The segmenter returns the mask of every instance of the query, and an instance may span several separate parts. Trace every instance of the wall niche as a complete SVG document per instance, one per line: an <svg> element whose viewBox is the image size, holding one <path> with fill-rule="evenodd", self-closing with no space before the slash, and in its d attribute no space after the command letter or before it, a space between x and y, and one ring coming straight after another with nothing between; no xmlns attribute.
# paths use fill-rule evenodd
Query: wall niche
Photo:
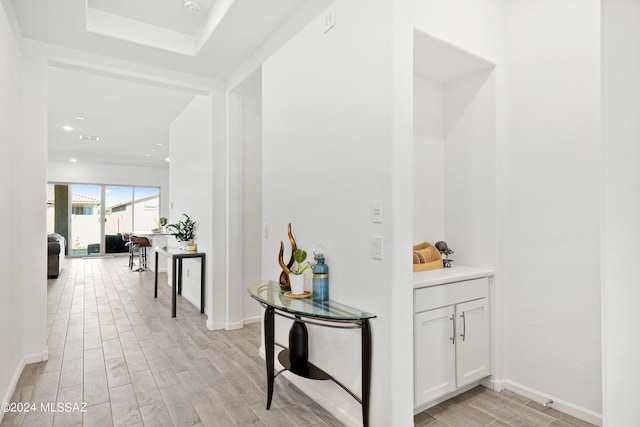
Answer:
<svg viewBox="0 0 640 427"><path fill-rule="evenodd" d="M414 32L414 243L425 241L433 243L444 239L454 251L454 265L493 267L495 258L496 200L496 101L495 64L419 31Z"/></svg>

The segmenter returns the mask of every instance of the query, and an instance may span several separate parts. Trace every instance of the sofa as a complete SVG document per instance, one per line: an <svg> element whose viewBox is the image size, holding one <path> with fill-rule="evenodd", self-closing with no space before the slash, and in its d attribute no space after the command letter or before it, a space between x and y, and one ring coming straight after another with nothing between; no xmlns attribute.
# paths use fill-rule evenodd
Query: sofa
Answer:
<svg viewBox="0 0 640 427"><path fill-rule="evenodd" d="M124 253L129 251L129 249L126 245L127 241L124 240L122 234L119 233L115 235L105 235L105 253Z"/></svg>
<svg viewBox="0 0 640 427"><path fill-rule="evenodd" d="M57 233L47 235L48 245L47 272L48 278L57 278L63 267L65 258L66 239L61 235Z"/></svg>

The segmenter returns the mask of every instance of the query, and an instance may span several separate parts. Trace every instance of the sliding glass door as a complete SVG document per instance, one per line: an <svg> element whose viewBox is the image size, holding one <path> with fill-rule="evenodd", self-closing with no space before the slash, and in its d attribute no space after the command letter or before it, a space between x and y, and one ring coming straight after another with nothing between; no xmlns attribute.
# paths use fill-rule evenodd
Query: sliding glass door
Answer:
<svg viewBox="0 0 640 427"><path fill-rule="evenodd" d="M160 202L160 189L153 187L136 187L134 190L134 211L133 230L136 231L148 232L157 227L156 221L159 221L160 215L159 200Z"/></svg>
<svg viewBox="0 0 640 427"><path fill-rule="evenodd" d="M133 232L148 232L156 227L156 222L160 216L160 189L156 187L144 187L78 184L57 184L49 183L47 190L47 229L49 234L55 232L63 235L67 241L67 256L91 256L129 252L122 235Z"/></svg>
<svg viewBox="0 0 640 427"><path fill-rule="evenodd" d="M67 242L70 249L71 255L81 256L101 254L101 241L100 237L101 233L102 217L102 186L96 185L73 184L70 186L71 196L71 238Z"/></svg>
<svg viewBox="0 0 640 427"><path fill-rule="evenodd" d="M128 252L128 247L124 245L126 242L122 236L131 232L133 223L133 209L131 209L131 205L134 189L133 187L117 186L105 186L105 220L104 225L105 247L105 253L119 253Z"/></svg>

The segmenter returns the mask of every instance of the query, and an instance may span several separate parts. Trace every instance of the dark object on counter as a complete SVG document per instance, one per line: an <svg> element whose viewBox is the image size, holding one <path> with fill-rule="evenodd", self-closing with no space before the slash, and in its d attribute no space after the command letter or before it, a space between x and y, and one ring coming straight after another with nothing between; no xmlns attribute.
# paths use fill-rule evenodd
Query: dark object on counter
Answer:
<svg viewBox="0 0 640 427"><path fill-rule="evenodd" d="M454 251L449 248L446 242L442 241L438 241L435 245L436 249L441 253L442 257L443 267L448 268L452 267L451 266L452 259L448 259L449 255L454 253Z"/></svg>

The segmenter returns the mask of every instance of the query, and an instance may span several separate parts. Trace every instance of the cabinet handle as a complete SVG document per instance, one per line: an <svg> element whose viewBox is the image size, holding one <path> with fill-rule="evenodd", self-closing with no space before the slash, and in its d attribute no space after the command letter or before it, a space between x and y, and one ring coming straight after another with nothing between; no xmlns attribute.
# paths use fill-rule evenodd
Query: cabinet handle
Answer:
<svg viewBox="0 0 640 427"><path fill-rule="evenodd" d="M450 320L452 321L453 329L453 334L450 338L452 344L455 344L456 328L455 319L454 315L451 315Z"/></svg>
<svg viewBox="0 0 640 427"><path fill-rule="evenodd" d="M464 312L459 316L462 318L463 324L463 330L461 335L460 335L463 341L465 341L466 331L466 320Z"/></svg>

